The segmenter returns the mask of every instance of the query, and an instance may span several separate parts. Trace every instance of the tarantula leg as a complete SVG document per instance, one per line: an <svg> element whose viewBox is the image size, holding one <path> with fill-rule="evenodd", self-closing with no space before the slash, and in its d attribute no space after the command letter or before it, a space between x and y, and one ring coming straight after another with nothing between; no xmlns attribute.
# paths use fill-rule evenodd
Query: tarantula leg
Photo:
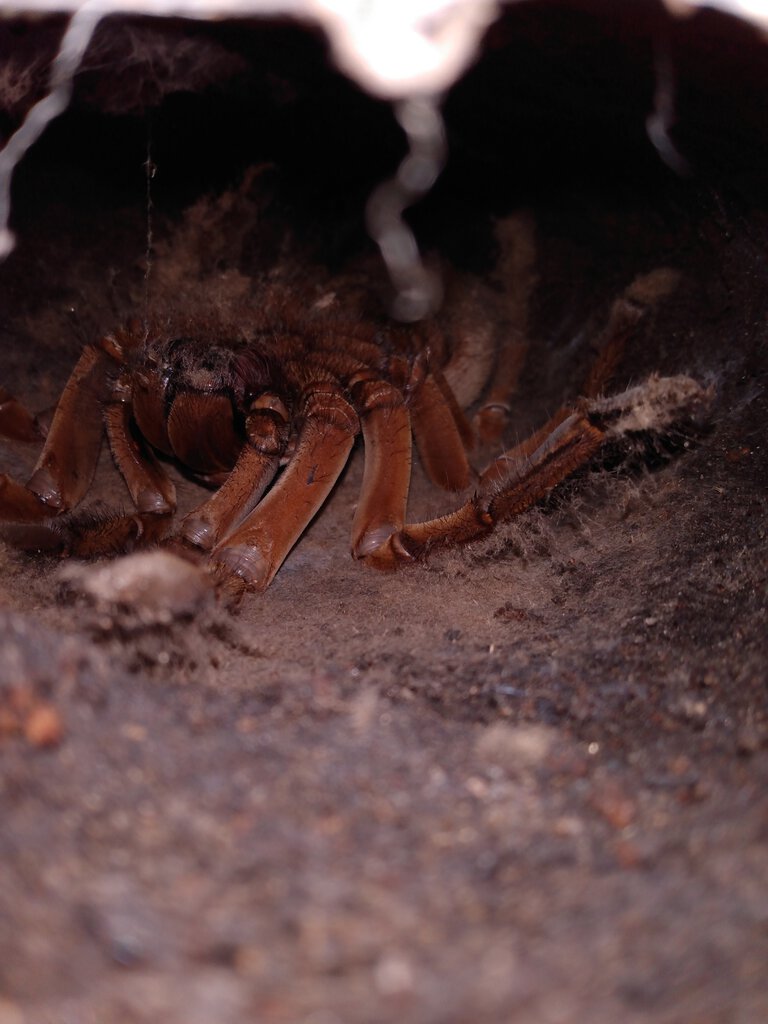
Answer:
<svg viewBox="0 0 768 1024"><path fill-rule="evenodd" d="M105 407L104 416L109 444L116 464L123 477L142 524L142 540L149 542L160 539L165 532L176 507L176 498L174 486L157 460L147 447L137 440L137 433L132 428L131 404L127 399L111 402Z"/></svg>
<svg viewBox="0 0 768 1024"><path fill-rule="evenodd" d="M26 488L6 475L0 475L0 517L25 522L37 522L57 515L75 506L87 492L92 480L98 458L103 430L101 411L107 388L107 373L112 361L106 351L90 345L83 352L62 393L42 450Z"/></svg>
<svg viewBox="0 0 768 1024"><path fill-rule="evenodd" d="M249 589L265 589L297 540L326 499L348 459L359 425L357 416L338 388L326 382L306 395L303 404L303 424L294 454L276 485L242 523L213 550L212 559L213 570L240 577Z"/></svg>
<svg viewBox="0 0 768 1024"><path fill-rule="evenodd" d="M234 467L221 487L202 505L188 514L181 523L180 539L201 550L209 550L254 509L276 474L287 443L289 424L287 411L279 396L267 392L254 401L246 421L246 442Z"/></svg>
<svg viewBox="0 0 768 1024"><path fill-rule="evenodd" d="M404 525L411 472L411 458L412 450L410 417L399 390L388 383L378 379L353 381L351 392L360 417L365 449L363 480L360 496L352 527L351 546L353 557L363 558L382 544Z"/></svg>
<svg viewBox="0 0 768 1024"><path fill-rule="evenodd" d="M680 278L679 272L671 268L661 267L635 278L625 290L613 303L605 326L594 342L598 352L580 392L584 397L595 398L604 393L613 376L627 345L641 322L656 303L668 295L676 288Z"/></svg>
<svg viewBox="0 0 768 1024"><path fill-rule="evenodd" d="M28 523L39 522L56 514L55 510L43 502L38 495L6 474L0 474L0 519L20 523Z"/></svg>
<svg viewBox="0 0 768 1024"><path fill-rule="evenodd" d="M451 357L443 369L445 381L461 408L467 408L475 402L483 392L493 369L496 356L496 342L495 331L491 325L500 316L494 294L488 290L479 288L476 282L465 281L462 290L465 300L451 310L453 343ZM477 311L482 308L491 311L487 319L478 318Z"/></svg>
<svg viewBox="0 0 768 1024"><path fill-rule="evenodd" d="M534 435L538 443L532 444L533 439L497 458L482 475L475 495L454 513L423 523L407 525L367 560L368 564L381 569L395 568L397 564L417 560L436 547L460 545L479 539L491 532L497 524L526 510L591 457L602 443L606 433L584 411L570 411L542 437L543 430Z"/></svg>
<svg viewBox="0 0 768 1024"><path fill-rule="evenodd" d="M529 347L527 339L518 331L513 331L501 348L492 386L475 417L475 426L482 444L487 445L498 443L506 430L511 414L511 398L516 392Z"/></svg>
<svg viewBox="0 0 768 1024"><path fill-rule="evenodd" d="M36 417L32 414L12 395L0 386L0 435L9 439L24 442L32 442L41 440L42 433Z"/></svg>
<svg viewBox="0 0 768 1024"><path fill-rule="evenodd" d="M96 508L90 508L67 513L41 523L9 523L0 525L0 537L18 549L33 552L44 552L66 556L73 555L84 558L125 553L143 532L143 525L138 515L128 515L113 511Z"/></svg>
<svg viewBox="0 0 768 1024"><path fill-rule="evenodd" d="M636 277L612 305L607 321L594 343L597 353L581 390L583 397L594 398L604 393L613 376L626 347L641 322L656 303L674 290L679 280L679 273L671 268L663 267ZM512 337L502 346L491 389L475 417L475 424L483 444L498 442L507 426L511 412L511 397L515 393L528 351L528 343L520 331L514 331Z"/></svg>
<svg viewBox="0 0 768 1024"><path fill-rule="evenodd" d="M478 489L473 498L455 512L435 520L406 526L365 561L373 567L387 569L424 557L435 547L464 544L483 537L498 524L524 511L591 458L605 442L634 436L661 436L677 425L698 420L712 400L713 389L703 387L691 378L682 375L668 378L651 377L643 384L608 398L580 400L571 410L563 409L543 428L521 445L497 458L480 477Z"/></svg>
<svg viewBox="0 0 768 1024"><path fill-rule="evenodd" d="M443 372L436 368L431 372L445 402L449 407L466 452L474 448L477 438L474 427L464 412Z"/></svg>
<svg viewBox="0 0 768 1024"><path fill-rule="evenodd" d="M414 437L421 462L429 479L438 486L451 491L461 491L469 485L473 475L467 456L462 434L451 404L446 399L440 386L432 373L428 373L414 389L409 409L411 416Z"/></svg>
<svg viewBox="0 0 768 1024"><path fill-rule="evenodd" d="M489 381L498 397L500 416L506 426L505 406L516 387L518 371L517 358L521 363L526 351L518 346L527 333L531 300L538 277L536 271L538 260L535 224L530 213L522 211L497 222L495 230L498 246L498 256L494 282L481 284L472 276L458 275L459 288L455 289L450 311L451 332L454 342L450 361L444 368L445 375L462 408L466 409L482 398ZM498 439L502 429L495 425L491 428L496 437L479 437L484 444ZM479 431L486 417L476 417L474 424ZM504 365L510 355L511 366ZM478 317L478 310L483 310L484 316ZM500 346L500 338L507 342Z"/></svg>
<svg viewBox="0 0 768 1024"><path fill-rule="evenodd" d="M87 346L81 356L62 393L40 457L27 486L56 512L71 508L78 504L90 487L98 459L103 431L102 406L108 390L107 375L113 363L107 352L94 346Z"/></svg>

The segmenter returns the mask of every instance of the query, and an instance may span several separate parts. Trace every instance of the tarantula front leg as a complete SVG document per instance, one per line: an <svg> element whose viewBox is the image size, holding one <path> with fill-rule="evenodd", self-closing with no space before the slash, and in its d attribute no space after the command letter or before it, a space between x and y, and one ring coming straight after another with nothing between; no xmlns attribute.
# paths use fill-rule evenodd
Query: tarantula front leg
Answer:
<svg viewBox="0 0 768 1024"><path fill-rule="evenodd" d="M294 454L276 485L236 529L214 548L210 559L214 570L239 577L248 588L262 590L267 587L294 544L325 501L347 461L359 427L358 416L343 395L340 387L332 382L318 381L313 388L306 391L300 412L303 423Z"/></svg>
<svg viewBox="0 0 768 1024"><path fill-rule="evenodd" d="M281 399L274 393L264 393L253 402L245 424L247 442L243 447L234 467L221 487L202 505L190 512L182 522L178 538L201 551L209 551L255 508L277 473L288 440L289 426L288 413Z"/></svg>
<svg viewBox="0 0 768 1024"><path fill-rule="evenodd" d="M377 378L369 378L352 381L351 393L360 418L365 448L363 481L352 529L351 545L353 557L362 559L382 544L404 525L410 481L412 454L410 417L400 391L389 383Z"/></svg>
<svg viewBox="0 0 768 1024"><path fill-rule="evenodd" d="M4 474L0 474L0 518L19 523L38 523L75 507L85 495L92 481L98 459L103 431L102 408L108 389L107 377L114 358L106 346L88 346L82 354L65 387L57 407L40 456L26 487ZM11 425L24 431L24 425L30 428L32 419L14 399L9 406L6 396L5 405ZM20 534L16 541L23 544L25 538Z"/></svg>
<svg viewBox="0 0 768 1024"><path fill-rule="evenodd" d="M175 487L147 445L137 440L137 432L132 429L132 408L130 391L119 382L113 393L113 399L104 410L104 421L113 458L124 480L138 515L114 517L112 529L116 536L125 533L125 543L140 536L145 543L161 539L167 529L176 507Z"/></svg>

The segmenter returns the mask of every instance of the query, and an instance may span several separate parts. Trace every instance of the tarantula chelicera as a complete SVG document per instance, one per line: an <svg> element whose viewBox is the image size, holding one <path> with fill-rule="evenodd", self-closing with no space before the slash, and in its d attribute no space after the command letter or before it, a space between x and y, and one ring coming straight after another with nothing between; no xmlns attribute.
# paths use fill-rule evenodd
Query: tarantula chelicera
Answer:
<svg viewBox="0 0 768 1024"><path fill-rule="evenodd" d="M3 536L23 547L56 549L82 556L162 541L206 564L217 577L257 590L267 587L294 544L325 501L347 461L358 433L363 433L365 456L362 488L352 527L351 554L369 565L385 569L422 558L434 547L469 543L531 505L590 458L610 436L629 431L662 430L700 405L705 391L688 377L659 378L612 398L600 398L620 352L651 306L671 289L675 274L663 269L636 279L613 305L600 338L598 357L576 401L560 409L530 438L496 458L478 477L467 459L475 438L499 441L526 345L518 334L493 343L491 333L467 329L451 338L434 324L400 325L344 320L324 300L298 318L287 301L275 303L236 329L180 322L133 322L85 348L63 391L32 475L25 485L0 475L0 517L8 523ZM136 510L130 514L66 516L89 492L104 432ZM471 497L454 512L432 521L407 524L406 509L411 472L412 437L429 479L455 493L475 484ZM163 463L173 459L214 492L172 530L176 490ZM37 421L5 391L0 396L0 432L28 441L40 434ZM472 423L463 410L486 393Z"/></svg>

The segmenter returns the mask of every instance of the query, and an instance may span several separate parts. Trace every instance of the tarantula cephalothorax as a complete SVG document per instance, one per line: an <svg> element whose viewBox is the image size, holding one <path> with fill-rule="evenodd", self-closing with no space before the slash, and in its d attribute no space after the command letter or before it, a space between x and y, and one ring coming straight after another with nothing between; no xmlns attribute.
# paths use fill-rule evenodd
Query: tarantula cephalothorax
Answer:
<svg viewBox="0 0 768 1024"><path fill-rule="evenodd" d="M689 377L659 378L610 399L599 398L621 350L652 304L669 291L675 274L662 269L635 280L614 304L599 340L599 354L578 401L559 410L535 435L499 457L477 478L466 456L475 435L498 441L522 361L524 342L514 336L493 352L489 332L481 344L464 336L450 338L434 325L365 325L324 314L324 302L299 321L284 308L254 318L235 332L189 324L132 324L85 348L61 396L34 471L26 485L0 475L0 513L5 538L22 547L89 555L163 540L204 563L220 578L254 590L265 588L332 489L361 431L366 454L362 488L352 527L352 554L370 565L385 569L423 557L433 547L470 542L529 506L594 455L608 437L627 431L659 430L695 412L706 393ZM77 506L90 489L104 431L136 510L133 514L63 515ZM455 512L429 522L406 524L413 437L428 478L450 491L461 491L475 481L474 495ZM215 491L171 532L176 492L162 462L175 460ZM0 433L30 441L41 433L36 421L12 395L0 393ZM491 370L492 383L472 425L459 405L477 399Z"/></svg>

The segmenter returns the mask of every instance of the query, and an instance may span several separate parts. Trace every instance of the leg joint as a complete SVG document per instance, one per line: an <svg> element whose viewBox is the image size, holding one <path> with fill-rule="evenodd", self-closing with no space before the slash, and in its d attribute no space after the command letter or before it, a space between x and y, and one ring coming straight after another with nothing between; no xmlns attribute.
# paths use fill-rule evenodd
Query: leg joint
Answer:
<svg viewBox="0 0 768 1024"><path fill-rule="evenodd" d="M304 421L310 420L321 421L353 436L359 432L360 427L358 417L353 407L343 396L340 389L326 385L308 390L303 397L301 408L302 417Z"/></svg>

